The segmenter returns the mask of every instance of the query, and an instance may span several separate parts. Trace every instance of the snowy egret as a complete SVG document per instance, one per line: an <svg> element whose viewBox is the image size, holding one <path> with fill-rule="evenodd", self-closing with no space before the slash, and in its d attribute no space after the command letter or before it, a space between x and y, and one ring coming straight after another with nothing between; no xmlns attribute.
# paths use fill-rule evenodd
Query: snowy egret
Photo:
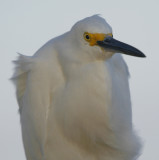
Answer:
<svg viewBox="0 0 159 160"><path fill-rule="evenodd" d="M116 40L113 38L111 26L100 16L95 15L86 18L78 22L72 27L70 31L49 41L32 56L26 56L22 55L15 61L16 69L12 79L16 85L17 98L19 105L23 141L27 160L134 160L139 156L141 148L141 143L133 128L132 121L132 117L131 104L128 79L129 75L127 66L120 53L141 57L146 57L143 53L137 49L129 45Z"/></svg>

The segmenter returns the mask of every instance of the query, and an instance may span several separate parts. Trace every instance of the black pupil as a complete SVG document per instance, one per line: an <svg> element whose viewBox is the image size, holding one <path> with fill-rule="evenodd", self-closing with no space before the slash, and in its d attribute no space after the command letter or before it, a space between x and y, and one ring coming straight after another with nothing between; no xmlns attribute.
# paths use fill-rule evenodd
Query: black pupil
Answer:
<svg viewBox="0 0 159 160"><path fill-rule="evenodd" d="M84 36L87 38L85 39L90 39L89 35Z"/></svg>

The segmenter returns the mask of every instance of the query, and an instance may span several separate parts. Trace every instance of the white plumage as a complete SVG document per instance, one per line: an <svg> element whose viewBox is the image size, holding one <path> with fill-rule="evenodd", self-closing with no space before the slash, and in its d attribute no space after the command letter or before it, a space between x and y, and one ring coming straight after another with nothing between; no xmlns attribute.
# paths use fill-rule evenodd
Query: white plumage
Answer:
<svg viewBox="0 0 159 160"><path fill-rule="evenodd" d="M132 124L132 116L129 86L128 79L129 75L127 67L120 53L115 55L113 50L102 49L98 45L90 46L88 42L83 38L83 33L87 32L92 33L102 33L107 34L112 33L112 29L103 18L96 15L83 19L75 24L70 31L49 41L32 56L28 56L20 55L16 62L16 70L13 79L16 85L17 93L17 97L19 105L23 139L27 160L133 160L137 158L140 153L141 145L139 140L134 131Z"/></svg>

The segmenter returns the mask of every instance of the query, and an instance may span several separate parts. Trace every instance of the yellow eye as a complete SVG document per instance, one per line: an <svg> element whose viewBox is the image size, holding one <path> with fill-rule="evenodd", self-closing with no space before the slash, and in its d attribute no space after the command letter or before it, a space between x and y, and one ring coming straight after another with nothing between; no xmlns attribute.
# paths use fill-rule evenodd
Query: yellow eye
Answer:
<svg viewBox="0 0 159 160"><path fill-rule="evenodd" d="M91 37L90 37L89 33L84 33L84 38L86 41L90 41Z"/></svg>

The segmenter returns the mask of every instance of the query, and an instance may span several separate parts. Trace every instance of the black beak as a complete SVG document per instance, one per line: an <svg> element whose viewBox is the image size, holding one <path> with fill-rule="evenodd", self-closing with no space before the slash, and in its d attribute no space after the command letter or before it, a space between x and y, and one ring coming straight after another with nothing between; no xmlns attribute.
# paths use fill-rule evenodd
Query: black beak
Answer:
<svg viewBox="0 0 159 160"><path fill-rule="evenodd" d="M97 44L102 47L106 49L110 49L115 51L120 52L124 54L125 54L138 57L146 57L141 51L132 46L125 43L119 41L115 39L110 36L108 36L103 40L105 41L97 41Z"/></svg>

